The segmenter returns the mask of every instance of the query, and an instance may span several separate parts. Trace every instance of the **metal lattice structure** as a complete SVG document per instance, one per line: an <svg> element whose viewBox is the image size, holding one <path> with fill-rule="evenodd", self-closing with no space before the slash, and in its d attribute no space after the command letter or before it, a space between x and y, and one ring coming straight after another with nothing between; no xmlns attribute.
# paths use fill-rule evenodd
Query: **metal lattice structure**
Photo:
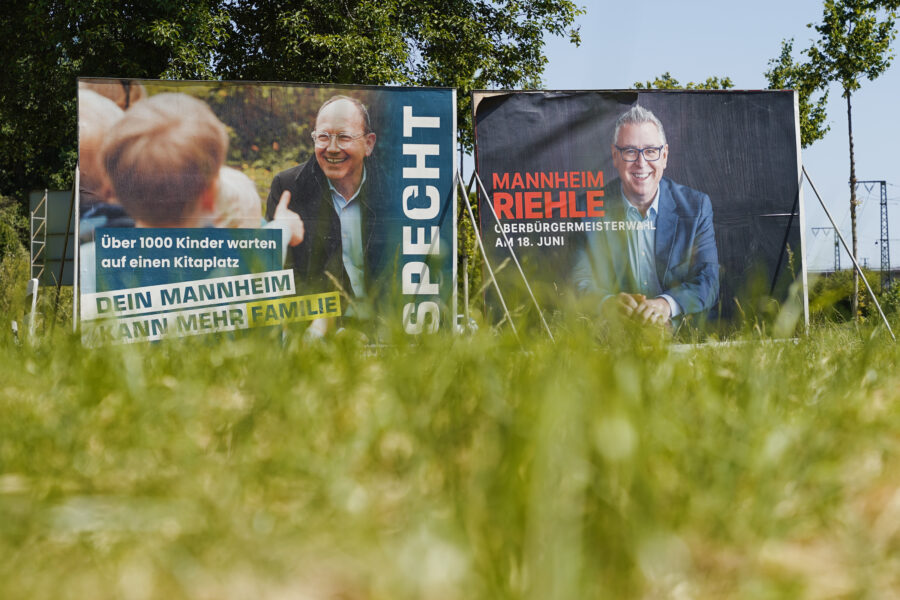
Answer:
<svg viewBox="0 0 900 600"><path fill-rule="evenodd" d="M882 289L885 290L891 287L892 283L892 273L891 269L888 222L886 182L882 181L881 186L880 204L881 210L881 259L882 281Z"/></svg>
<svg viewBox="0 0 900 600"><path fill-rule="evenodd" d="M35 209L31 211L30 218L30 262L31 278L39 278L43 275L46 244L47 224L47 215L48 193L45 188L43 197Z"/></svg>
<svg viewBox="0 0 900 600"><path fill-rule="evenodd" d="M840 248L838 234L837 230L833 228L834 240L834 268L835 272L840 271L841 267L840 262Z"/></svg>
<svg viewBox="0 0 900 600"><path fill-rule="evenodd" d="M890 246L888 222L887 195L887 182L883 180L870 180L866 181L857 181L857 186L863 185L870 194L875 183L880 185L880 240L881 262L880 266L882 291L886 290L890 287L892 282L890 252Z"/></svg>
<svg viewBox="0 0 900 600"><path fill-rule="evenodd" d="M834 237L834 272L840 271L840 249L838 233L836 229L832 227L811 227L812 231L816 237L819 233L832 232Z"/></svg>

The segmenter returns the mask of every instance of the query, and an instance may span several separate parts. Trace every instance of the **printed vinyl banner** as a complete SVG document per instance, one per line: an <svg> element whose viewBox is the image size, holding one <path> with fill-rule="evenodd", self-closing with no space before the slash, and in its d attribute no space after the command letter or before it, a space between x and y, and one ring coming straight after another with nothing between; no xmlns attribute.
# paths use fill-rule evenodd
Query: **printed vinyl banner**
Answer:
<svg viewBox="0 0 900 600"><path fill-rule="evenodd" d="M454 188L456 120L454 89L335 87L280 83L80 79L79 84L79 264L80 314L86 343L122 343L297 322L314 336L351 326L374 336L396 321L411 335L452 328L455 311L456 205Z"/></svg>
<svg viewBox="0 0 900 600"><path fill-rule="evenodd" d="M476 128L476 165L490 204L481 197L480 220L487 252L495 268L509 257L508 245L514 249L544 311L570 306L602 316L610 311L675 326L715 322L755 311L776 310L790 298L807 314L797 111L794 91L641 91L517 92L476 92L473 99ZM507 266L497 277L511 307L528 305L519 274Z"/></svg>

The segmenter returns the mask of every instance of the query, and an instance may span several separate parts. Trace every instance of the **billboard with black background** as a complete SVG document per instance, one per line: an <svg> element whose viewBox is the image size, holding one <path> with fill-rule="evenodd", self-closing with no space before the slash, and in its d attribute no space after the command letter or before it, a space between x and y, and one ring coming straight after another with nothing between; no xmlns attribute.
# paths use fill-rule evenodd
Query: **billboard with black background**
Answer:
<svg viewBox="0 0 900 600"><path fill-rule="evenodd" d="M657 254L651 262L665 294L671 288L693 323L730 320L762 307L783 304L792 295L806 306L798 115L794 91L639 91L474 92L473 96L477 170L500 221L499 226L481 197L480 215L481 229L490 261L496 266L508 257L507 241L513 246L544 310L551 311L592 304L588 292L603 268L600 254L622 252L622 258L608 257L608 281L627 280L629 236L648 235L655 237ZM636 105L652 112L663 126L667 146L664 173L659 189L657 222L647 231L625 219L623 189L612 148L617 119ZM497 278L511 305L528 307L519 274L506 267ZM604 294L622 291L614 286L599 286ZM494 296L489 291L488 303L496 309Z"/></svg>

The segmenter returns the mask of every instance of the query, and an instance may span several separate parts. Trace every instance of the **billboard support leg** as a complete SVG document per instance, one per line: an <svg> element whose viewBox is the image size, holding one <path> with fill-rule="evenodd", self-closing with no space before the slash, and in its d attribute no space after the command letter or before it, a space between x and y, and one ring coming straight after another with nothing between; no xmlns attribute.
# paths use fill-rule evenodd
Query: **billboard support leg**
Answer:
<svg viewBox="0 0 900 600"><path fill-rule="evenodd" d="M473 181L478 183L478 187L486 204L490 209L491 213L498 225L505 244L521 276L526 288L537 311L543 325L551 341L555 341L551 331L542 311L534 295L530 285L518 259L511 243L502 227L498 216L491 202L481 179L476 170L473 174ZM470 181L469 186L471 190L472 182Z"/></svg>
<svg viewBox="0 0 900 600"><path fill-rule="evenodd" d="M846 242L830 212L816 189L814 184L804 166L803 173L809 183L819 202L834 228L835 233L839 238L849 256L856 270L863 281L884 323L894 342L896 342L896 338L884 313L875 295L855 257Z"/></svg>
<svg viewBox="0 0 900 600"><path fill-rule="evenodd" d="M68 244L75 206L77 183L72 192L66 229L60 264L59 275L56 287L56 295L54 303L53 318L51 326L51 332L55 329L56 319L59 304L59 300L67 255ZM79 242L76 239L76 244ZM75 266L73 263L73 270Z"/></svg>
<svg viewBox="0 0 900 600"><path fill-rule="evenodd" d="M798 210L800 191L800 187L798 184L798 189L791 210L791 212L785 232L784 239L781 246L781 250L772 280L769 295L773 296L780 271L786 251L794 218ZM800 182L802 185L802 176ZM794 275L792 272L791 274L792 278Z"/></svg>
<svg viewBox="0 0 900 600"><path fill-rule="evenodd" d="M464 255L462 259L463 265L463 285L464 305L463 309L464 315L464 326L468 327L470 317L469 312L469 287L468 264L468 257Z"/></svg>
<svg viewBox="0 0 900 600"><path fill-rule="evenodd" d="M501 292L483 244L483 242L478 225L475 219L472 207L468 197L468 193L463 184L461 174L457 172L457 182L466 205L469 216L481 254L501 303L505 315L517 339L521 341L514 323Z"/></svg>
<svg viewBox="0 0 900 600"><path fill-rule="evenodd" d="M36 277L28 281L26 291L26 303L30 305L30 311L25 316L25 321L27 325L29 342L34 343L34 339L35 323L37 319L37 305L39 285L39 281Z"/></svg>

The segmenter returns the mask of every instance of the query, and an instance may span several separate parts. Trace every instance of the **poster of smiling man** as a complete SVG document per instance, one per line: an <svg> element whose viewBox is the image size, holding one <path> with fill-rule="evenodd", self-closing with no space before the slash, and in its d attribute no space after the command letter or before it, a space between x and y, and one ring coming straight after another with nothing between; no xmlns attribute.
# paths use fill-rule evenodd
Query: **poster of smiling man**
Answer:
<svg viewBox="0 0 900 600"><path fill-rule="evenodd" d="M81 79L79 83L79 279L82 325L88 343L128 342L298 322L308 335L322 335L351 326L372 335L396 323L413 336L452 327L455 305L455 90L313 85L245 82L185 82L138 80Z"/></svg>
<svg viewBox="0 0 900 600"><path fill-rule="evenodd" d="M673 327L733 323L737 316L776 310L790 299L805 311L806 296L797 104L793 91L638 91L518 92L475 92L476 168L486 190L480 206L481 229L492 264L500 264L514 249L544 310L574 309L600 320L614 316ZM527 306L519 274L505 268L497 278L515 306Z"/></svg>

